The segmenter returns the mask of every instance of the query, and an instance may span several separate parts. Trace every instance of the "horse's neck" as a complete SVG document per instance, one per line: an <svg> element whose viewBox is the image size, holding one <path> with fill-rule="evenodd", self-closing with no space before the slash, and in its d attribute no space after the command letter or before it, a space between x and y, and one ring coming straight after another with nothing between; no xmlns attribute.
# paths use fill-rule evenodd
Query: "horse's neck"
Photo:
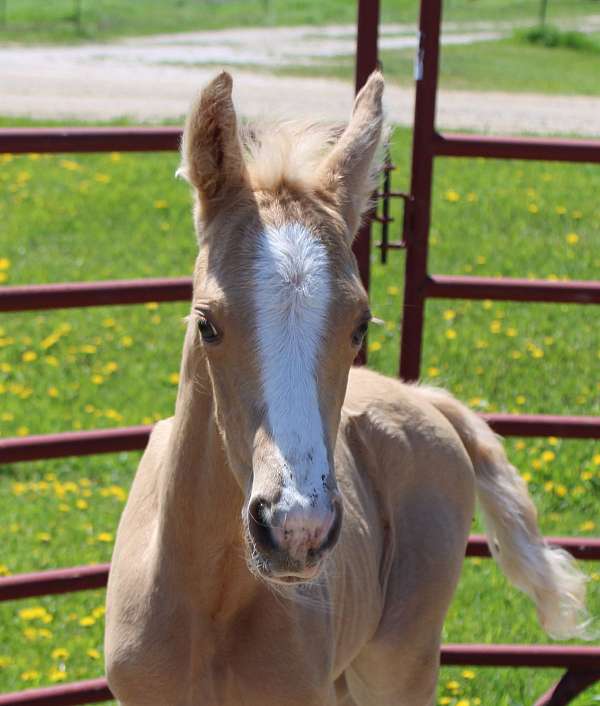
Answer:
<svg viewBox="0 0 600 706"><path fill-rule="evenodd" d="M188 334L185 346L176 410L161 478L160 499L160 565L169 567L169 573L180 589L185 589L185 584L213 612L215 600L221 605L223 601L223 585L233 583L241 588L254 581L245 564L241 517L243 494L228 464L223 442L215 421L211 387L205 363L201 355L194 351Z"/></svg>

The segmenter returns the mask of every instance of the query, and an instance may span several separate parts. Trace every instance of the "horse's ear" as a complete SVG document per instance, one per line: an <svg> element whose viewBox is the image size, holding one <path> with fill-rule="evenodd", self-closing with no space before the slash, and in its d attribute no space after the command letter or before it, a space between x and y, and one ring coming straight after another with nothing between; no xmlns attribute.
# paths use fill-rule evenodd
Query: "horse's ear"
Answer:
<svg viewBox="0 0 600 706"><path fill-rule="evenodd" d="M238 134L236 115L232 99L232 78L227 72L223 72L204 88L190 110L184 130L181 149L182 155L182 163L177 174L183 177L197 189L204 217L208 217L212 211L226 198L243 188L246 184L244 160Z"/></svg>
<svg viewBox="0 0 600 706"><path fill-rule="evenodd" d="M360 224L361 216L367 208L375 187L378 168L374 163L377 150L381 139L384 121L382 103L384 84L383 75L378 71L374 71L355 99L351 120L331 152L321 165L319 177L322 187L333 195L347 224L350 235L353 238Z"/></svg>

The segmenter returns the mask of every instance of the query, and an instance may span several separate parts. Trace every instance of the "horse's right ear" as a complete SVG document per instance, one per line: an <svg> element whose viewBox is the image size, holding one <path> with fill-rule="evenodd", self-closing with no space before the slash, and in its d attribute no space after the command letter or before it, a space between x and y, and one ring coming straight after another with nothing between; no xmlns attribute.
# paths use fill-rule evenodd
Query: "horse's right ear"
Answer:
<svg viewBox="0 0 600 706"><path fill-rule="evenodd" d="M232 78L227 72L223 72L204 88L192 107L187 118L181 146L182 163L176 174L183 177L197 189L204 217L210 217L211 211L225 199L241 189L246 184L244 160L238 134L236 114L232 100Z"/></svg>

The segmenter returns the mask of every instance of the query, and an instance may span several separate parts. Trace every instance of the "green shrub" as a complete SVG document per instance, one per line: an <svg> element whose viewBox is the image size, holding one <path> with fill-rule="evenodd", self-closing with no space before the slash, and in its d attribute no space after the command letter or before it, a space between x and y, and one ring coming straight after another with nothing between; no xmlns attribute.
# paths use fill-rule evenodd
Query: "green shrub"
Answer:
<svg viewBox="0 0 600 706"><path fill-rule="evenodd" d="M600 52L600 43L580 32L574 31L564 31L554 26L548 25L544 25L524 30L520 30L515 33L517 39L523 42L531 44L540 45L549 48L564 48L590 52Z"/></svg>

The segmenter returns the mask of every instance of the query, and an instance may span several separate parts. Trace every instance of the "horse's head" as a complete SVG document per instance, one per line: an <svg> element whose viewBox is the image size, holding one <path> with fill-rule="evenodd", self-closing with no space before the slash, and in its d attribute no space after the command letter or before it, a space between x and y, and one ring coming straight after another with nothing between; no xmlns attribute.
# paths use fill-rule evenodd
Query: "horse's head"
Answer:
<svg viewBox="0 0 600 706"><path fill-rule="evenodd" d="M344 131L316 126L281 125L250 131L241 138L231 97L231 77L224 72L205 88L189 115L184 133L182 173L195 188L196 220L200 249L195 269L193 308L188 335L205 359L212 386L216 417L232 468L245 495L244 516L253 568L269 580L284 582L306 581L315 577L325 556L335 546L342 523L342 505L335 475L333 454L349 369L360 348L370 316L367 297L359 277L351 245L373 187L373 160L381 135L383 78L375 72L357 97L351 121Z"/></svg>

